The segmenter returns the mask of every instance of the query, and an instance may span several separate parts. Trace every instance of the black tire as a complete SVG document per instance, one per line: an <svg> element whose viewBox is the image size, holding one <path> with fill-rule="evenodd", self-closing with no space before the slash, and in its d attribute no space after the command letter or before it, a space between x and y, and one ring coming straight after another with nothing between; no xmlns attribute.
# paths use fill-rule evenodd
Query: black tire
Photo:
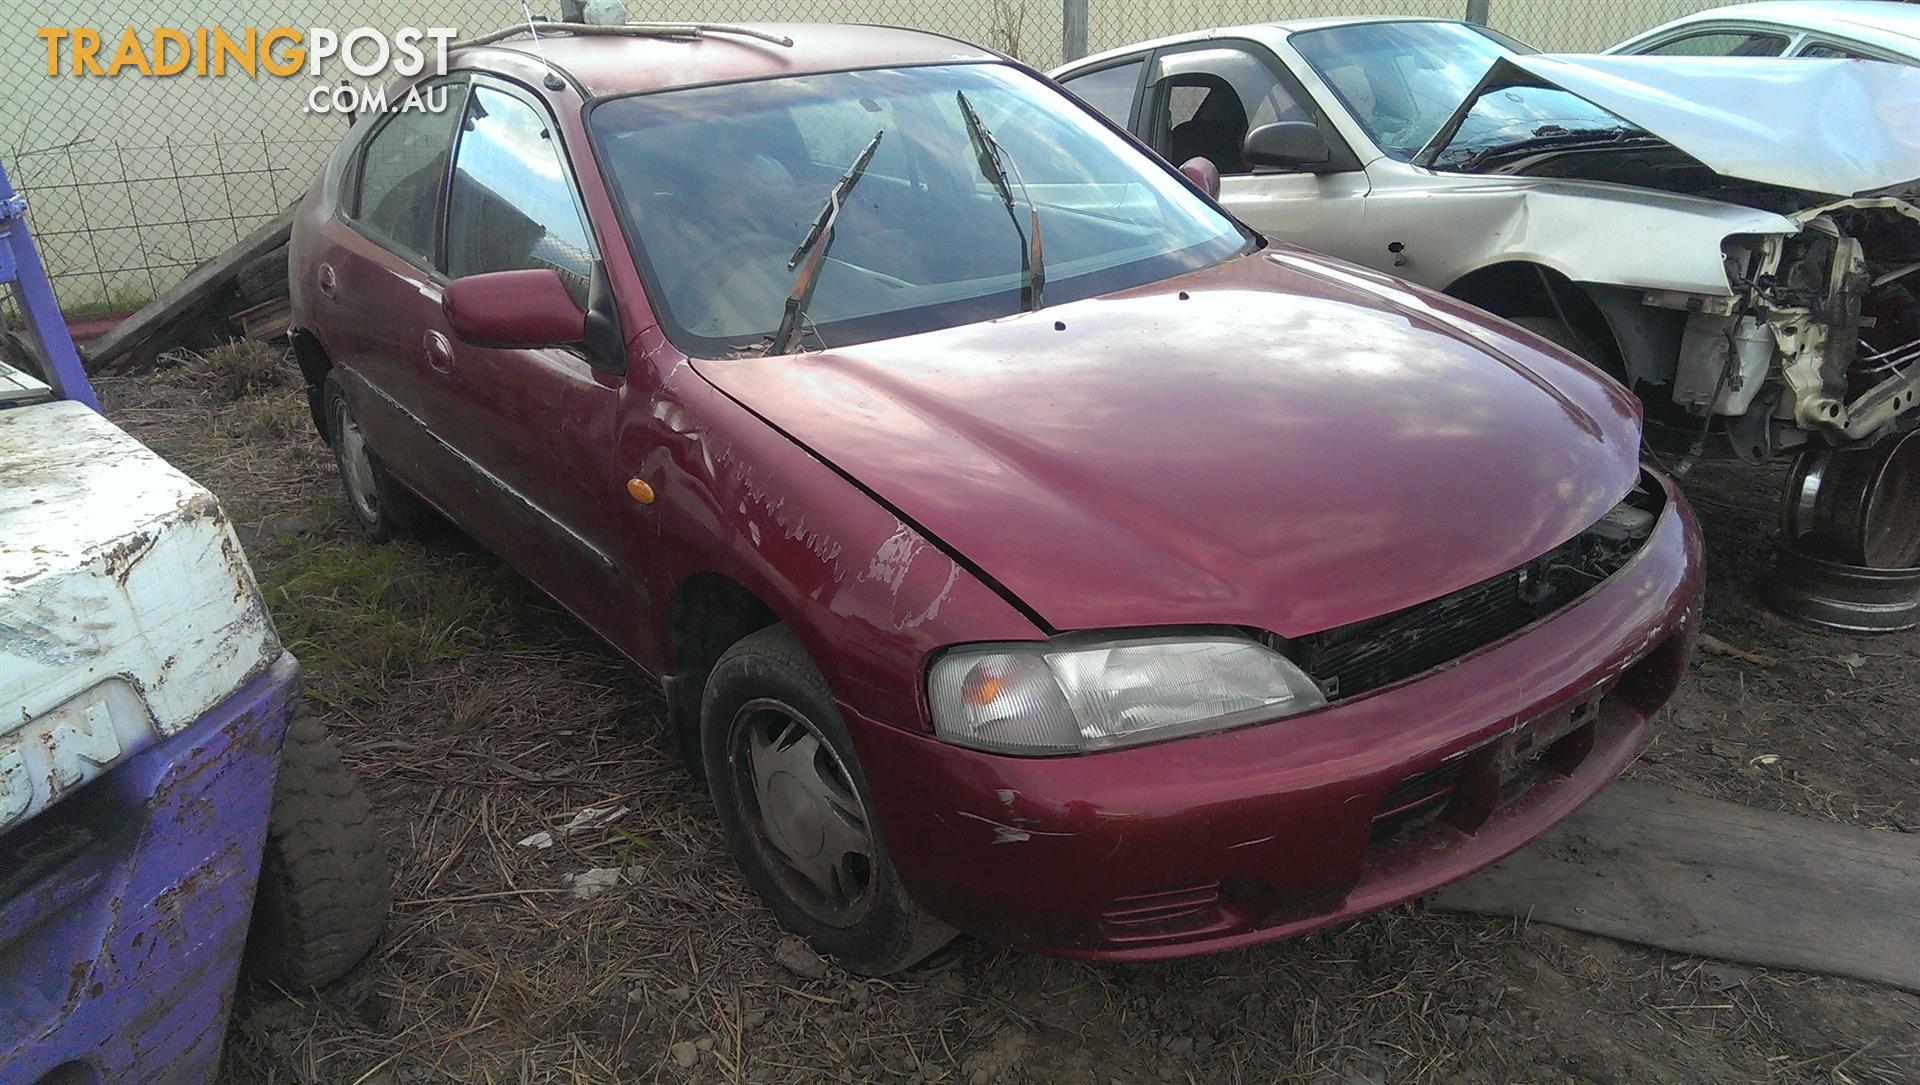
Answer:
<svg viewBox="0 0 1920 1085"><path fill-rule="evenodd" d="M1510 322L1572 353L1619 380L1622 376L1618 365L1603 346L1591 336L1577 328L1570 328L1555 315L1509 317Z"/></svg>
<svg viewBox="0 0 1920 1085"><path fill-rule="evenodd" d="M315 989L341 977L364 957L380 937L391 902L390 876L371 806L357 777L344 763L316 718L296 709L285 738L264 847L246 959L250 977L291 990Z"/></svg>
<svg viewBox="0 0 1920 1085"><path fill-rule="evenodd" d="M901 884L874 819L869 789L825 680L787 627L776 624L749 635L726 650L709 675L701 706L702 754L709 786L732 851L748 881L785 929L805 937L815 950L855 972L883 976L917 964L952 939L956 932L913 902ZM859 902L839 913L816 898L797 868L782 859L751 781L751 754L737 750L745 734L767 717L808 732L801 737L822 739L831 752L815 751L810 761L817 769L828 761L843 772L865 820L867 853L855 877L861 884ZM779 822L779 827L791 830L802 818Z"/></svg>
<svg viewBox="0 0 1920 1085"><path fill-rule="evenodd" d="M236 288L243 299L250 305L257 305L268 301L287 297L289 293L289 247L281 245L243 265L236 274Z"/></svg>
<svg viewBox="0 0 1920 1085"><path fill-rule="evenodd" d="M376 453L367 445L345 397L338 372L329 369L323 386L328 438L332 446L349 512L371 542L381 543L403 536L423 534L437 521L432 509L387 470Z"/></svg>

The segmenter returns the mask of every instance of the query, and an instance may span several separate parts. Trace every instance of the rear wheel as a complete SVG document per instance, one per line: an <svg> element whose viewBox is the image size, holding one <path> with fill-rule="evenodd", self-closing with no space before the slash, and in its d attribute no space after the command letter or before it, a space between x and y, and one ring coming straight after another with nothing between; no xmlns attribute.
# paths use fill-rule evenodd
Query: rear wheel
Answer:
<svg viewBox="0 0 1920 1085"><path fill-rule="evenodd" d="M807 938L814 948L856 972L881 976L916 964L951 939L955 932L915 904L902 886L879 833L865 781L841 719L823 678L785 625L774 625L747 636L724 653L709 677L701 708L702 750L707 778L732 850L747 879L784 927Z"/></svg>
<svg viewBox="0 0 1920 1085"><path fill-rule="evenodd" d="M351 514L371 541L384 542L403 535L418 533L433 522L433 514L426 504L389 473L369 445L344 395L338 371L329 371L325 377L324 392L328 432Z"/></svg>
<svg viewBox="0 0 1920 1085"><path fill-rule="evenodd" d="M337 980L364 957L381 935L390 903L389 873L371 807L358 779L342 760L319 721L304 711L294 712L282 749L259 878L247 953L247 970L253 978L289 989L310 989Z"/></svg>

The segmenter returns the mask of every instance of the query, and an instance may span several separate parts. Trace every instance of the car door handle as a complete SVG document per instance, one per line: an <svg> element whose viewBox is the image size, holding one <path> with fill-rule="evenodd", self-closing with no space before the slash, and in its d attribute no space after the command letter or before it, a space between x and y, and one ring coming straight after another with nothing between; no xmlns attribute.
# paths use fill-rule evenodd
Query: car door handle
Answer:
<svg viewBox="0 0 1920 1085"><path fill-rule="evenodd" d="M318 281L318 288L321 294L329 298L335 298L337 290L337 275L332 265L324 263L319 266L317 277Z"/></svg>
<svg viewBox="0 0 1920 1085"><path fill-rule="evenodd" d="M427 364L436 371L442 373L450 373L455 365L451 342L445 335L437 331L427 331L423 337L423 348Z"/></svg>

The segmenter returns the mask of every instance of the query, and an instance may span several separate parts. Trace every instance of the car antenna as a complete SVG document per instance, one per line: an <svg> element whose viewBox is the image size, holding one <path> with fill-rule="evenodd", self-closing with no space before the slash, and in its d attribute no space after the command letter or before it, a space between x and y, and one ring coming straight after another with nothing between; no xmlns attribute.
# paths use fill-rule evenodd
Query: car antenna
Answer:
<svg viewBox="0 0 1920 1085"><path fill-rule="evenodd" d="M547 71L542 84L549 90L561 90L564 86L564 82L545 57L536 26L534 17L526 0L522 0L522 7L528 31L533 43L536 56Z"/></svg>

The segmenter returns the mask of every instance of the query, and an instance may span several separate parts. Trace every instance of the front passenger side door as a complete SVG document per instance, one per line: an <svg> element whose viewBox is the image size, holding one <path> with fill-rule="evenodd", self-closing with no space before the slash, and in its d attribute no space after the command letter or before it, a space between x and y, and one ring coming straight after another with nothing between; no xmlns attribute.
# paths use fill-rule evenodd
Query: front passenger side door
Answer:
<svg viewBox="0 0 1920 1085"><path fill-rule="evenodd" d="M1230 211L1265 235L1339 256L1354 246L1361 223L1361 201L1369 189L1367 176L1332 126L1324 121L1311 98L1271 52L1254 42L1212 41L1159 51L1153 59L1136 132L1176 167L1192 157L1207 158L1221 174L1220 202ZM1329 142L1331 168L1323 172L1288 171L1249 165L1240 150L1248 132L1264 125L1288 121L1316 123Z"/></svg>
<svg viewBox="0 0 1920 1085"><path fill-rule="evenodd" d="M611 538L618 511L629 505L614 450L625 379L595 365L574 345L511 349L461 341L442 315L424 344L452 415L443 436L466 464L474 496L492 506L493 516L463 526L603 634L622 644L641 610L632 596L635 582L620 565L621 541ZM584 309L597 254L557 124L532 92L498 79L476 77L454 149L441 258L447 279L530 268L555 270Z"/></svg>

